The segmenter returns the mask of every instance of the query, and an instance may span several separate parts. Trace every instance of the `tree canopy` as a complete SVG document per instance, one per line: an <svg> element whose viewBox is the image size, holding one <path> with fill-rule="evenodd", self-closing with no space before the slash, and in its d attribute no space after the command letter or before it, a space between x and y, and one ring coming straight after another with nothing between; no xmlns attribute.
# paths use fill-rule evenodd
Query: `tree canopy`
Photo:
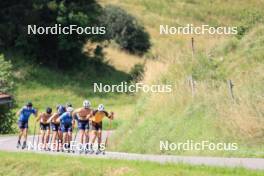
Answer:
<svg viewBox="0 0 264 176"><path fill-rule="evenodd" d="M150 48L149 37L142 26L137 23L134 17L128 14L120 8L111 7L103 8L95 0L29 0L8 0L0 3L0 47L4 49L8 49L12 48L31 56L30 59L36 62L57 68L67 69L73 66L80 65L90 57L96 57L97 52L93 53L82 53L83 46L87 41L96 42L100 42L106 40L115 40L122 48L132 53L140 54L145 52ZM28 35L28 25L33 25L45 27L51 27L56 24L60 24L62 26L76 25L80 27L95 26L105 26L107 31L106 35L95 35L79 34L75 32L70 35L64 34L55 35L53 34L42 34ZM115 17L116 22L112 21ZM103 55L99 52L100 57Z"/></svg>
<svg viewBox="0 0 264 176"><path fill-rule="evenodd" d="M4 56L2 55L0 55L0 93L9 93L13 92L14 86L13 81L12 70L12 66L10 62L4 60ZM0 104L0 134L12 132L13 128L12 127L13 122L14 124L15 118L15 117L13 113L12 112L12 108L10 108L8 104Z"/></svg>

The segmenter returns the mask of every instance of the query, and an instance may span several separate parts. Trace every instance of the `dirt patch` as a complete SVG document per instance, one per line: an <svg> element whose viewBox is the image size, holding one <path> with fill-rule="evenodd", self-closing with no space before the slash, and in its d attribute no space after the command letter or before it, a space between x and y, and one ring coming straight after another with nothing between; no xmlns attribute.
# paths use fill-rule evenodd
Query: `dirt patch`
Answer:
<svg viewBox="0 0 264 176"><path fill-rule="evenodd" d="M129 173L133 172L134 170L128 167L121 167L119 168L113 168L107 169L107 172L106 172L108 176L119 176Z"/></svg>

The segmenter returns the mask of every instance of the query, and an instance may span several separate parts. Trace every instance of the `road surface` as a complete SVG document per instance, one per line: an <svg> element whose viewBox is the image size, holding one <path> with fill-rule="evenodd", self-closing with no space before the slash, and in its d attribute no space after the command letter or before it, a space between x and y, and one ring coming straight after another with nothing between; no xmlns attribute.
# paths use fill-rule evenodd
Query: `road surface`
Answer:
<svg viewBox="0 0 264 176"><path fill-rule="evenodd" d="M45 153L55 155L59 155L84 156L94 158L106 158L113 159L134 160L149 161L161 163L183 163L195 165L219 166L222 167L243 167L249 169L255 169L264 170L264 159L256 158L234 158L212 157L208 157L186 156L163 155L141 154L128 153L116 152L108 152L104 155L100 155L90 154L86 155L77 153L67 153L49 152L30 150L30 152ZM4 136L0 138L0 150L5 151L11 151L20 152L21 150L16 149L17 137L13 136ZM34 137L30 136L28 141L32 141ZM103 133L103 140L107 134ZM38 140L36 136L35 141ZM22 151L27 151L26 149ZM78 136L77 139L78 141Z"/></svg>

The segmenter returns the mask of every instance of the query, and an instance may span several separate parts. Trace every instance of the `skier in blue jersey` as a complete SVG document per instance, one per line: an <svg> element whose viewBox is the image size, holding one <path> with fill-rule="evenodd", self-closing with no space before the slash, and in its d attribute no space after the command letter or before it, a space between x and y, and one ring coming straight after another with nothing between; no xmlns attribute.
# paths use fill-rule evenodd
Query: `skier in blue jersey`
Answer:
<svg viewBox="0 0 264 176"><path fill-rule="evenodd" d="M74 122L73 115L72 117L73 113L72 115L74 109L71 107L67 107L65 112L64 113L60 115L58 119L56 119L57 122L61 122L60 123L61 130L63 134L63 146L65 147L69 147L70 145L71 139L72 141L72 133ZM50 120L52 120L53 117L52 116Z"/></svg>
<svg viewBox="0 0 264 176"><path fill-rule="evenodd" d="M22 149L25 149L27 145L26 143L27 139L28 127L28 123L29 119L32 114L36 117L37 117L37 111L34 107L33 109L33 104L30 102L29 101L26 105L17 112L17 116L19 116L18 125L20 131L19 132L18 140L17 144L17 148L19 148L21 145L21 139L23 135L24 137L24 143L23 141Z"/></svg>

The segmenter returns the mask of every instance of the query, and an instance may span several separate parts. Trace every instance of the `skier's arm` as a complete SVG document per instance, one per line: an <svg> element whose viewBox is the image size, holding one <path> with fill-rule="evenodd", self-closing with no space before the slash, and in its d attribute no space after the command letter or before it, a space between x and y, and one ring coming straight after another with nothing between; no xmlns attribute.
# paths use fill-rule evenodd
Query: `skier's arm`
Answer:
<svg viewBox="0 0 264 176"><path fill-rule="evenodd" d="M72 127L74 130L75 126L75 120L78 120L74 118L76 117L73 116L73 113L71 114L72 118Z"/></svg>
<svg viewBox="0 0 264 176"><path fill-rule="evenodd" d="M93 114L93 110L91 110L91 111L86 117L87 120L91 118L92 118Z"/></svg>
<svg viewBox="0 0 264 176"><path fill-rule="evenodd" d="M65 115L63 115L59 116L56 120L56 122L58 122L59 123L64 116Z"/></svg>
<svg viewBox="0 0 264 176"><path fill-rule="evenodd" d="M112 112L110 112L110 115L106 110L105 112L106 116L110 119L113 120L114 117L114 113Z"/></svg>
<svg viewBox="0 0 264 176"><path fill-rule="evenodd" d="M38 115L38 110L36 109L34 109L34 116L37 117Z"/></svg>
<svg viewBox="0 0 264 176"><path fill-rule="evenodd" d="M95 111L92 110L87 116L88 119L90 119L95 115Z"/></svg>
<svg viewBox="0 0 264 176"><path fill-rule="evenodd" d="M75 119L72 119L72 127L74 130L75 126Z"/></svg>
<svg viewBox="0 0 264 176"><path fill-rule="evenodd" d="M110 112L110 114L109 119L113 120L114 118L114 112Z"/></svg>
<svg viewBox="0 0 264 176"><path fill-rule="evenodd" d="M54 113L47 121L49 124L51 122L53 118L58 114Z"/></svg>
<svg viewBox="0 0 264 176"><path fill-rule="evenodd" d="M75 112L74 110L72 116L75 117L77 113L78 114L80 111L80 109L76 109Z"/></svg>
<svg viewBox="0 0 264 176"><path fill-rule="evenodd" d="M21 113L23 109L22 107L16 114L16 116L19 116Z"/></svg>
<svg viewBox="0 0 264 176"><path fill-rule="evenodd" d="M42 112L38 117L37 115L36 121L38 122L42 116Z"/></svg>

